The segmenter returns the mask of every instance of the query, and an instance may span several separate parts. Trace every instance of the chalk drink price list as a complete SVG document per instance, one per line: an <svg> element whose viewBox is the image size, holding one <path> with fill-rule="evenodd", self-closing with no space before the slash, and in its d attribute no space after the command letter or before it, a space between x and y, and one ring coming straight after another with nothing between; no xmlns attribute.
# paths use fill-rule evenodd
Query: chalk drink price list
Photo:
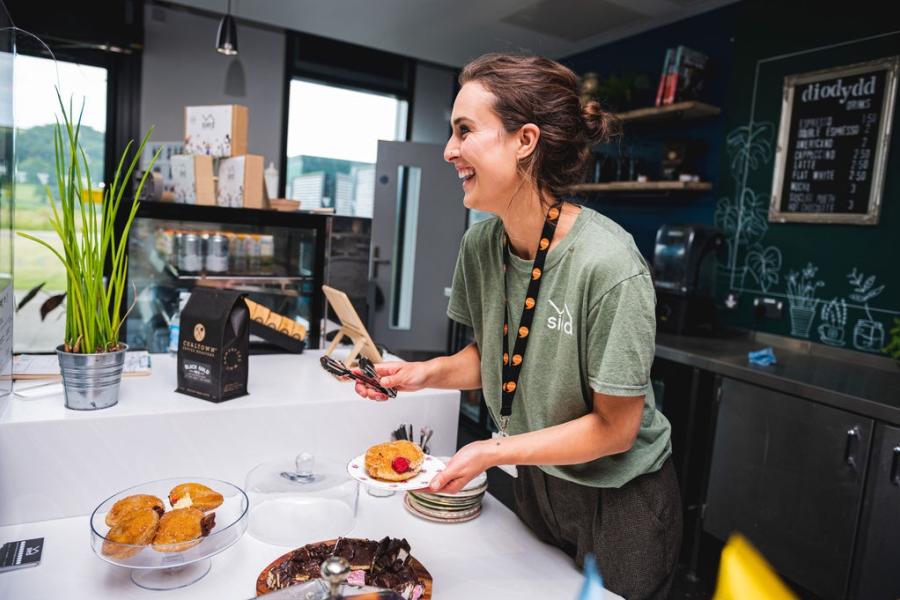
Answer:
<svg viewBox="0 0 900 600"><path fill-rule="evenodd" d="M895 94L885 94L886 85L896 86L890 70L882 68L865 73L846 74L804 82L804 76L787 77L784 110L789 111L789 119L783 111L779 142L771 217L773 212L783 217L790 215L842 215L862 217L870 214L874 183L879 173L878 164L883 158L884 111L893 109L893 104L886 104Z"/></svg>

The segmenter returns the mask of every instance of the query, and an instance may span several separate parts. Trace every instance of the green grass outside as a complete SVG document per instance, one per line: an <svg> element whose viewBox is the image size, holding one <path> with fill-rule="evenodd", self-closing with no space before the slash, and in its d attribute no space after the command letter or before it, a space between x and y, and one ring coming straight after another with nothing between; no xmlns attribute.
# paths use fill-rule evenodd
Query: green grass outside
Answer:
<svg viewBox="0 0 900 600"><path fill-rule="evenodd" d="M26 291L43 282L47 282L41 290L50 293L59 293L65 291L66 285L66 277L64 268L56 256L47 249L33 241L17 235L14 238L14 289L18 291ZM62 244L53 231L29 230L18 229L46 241L62 253Z"/></svg>

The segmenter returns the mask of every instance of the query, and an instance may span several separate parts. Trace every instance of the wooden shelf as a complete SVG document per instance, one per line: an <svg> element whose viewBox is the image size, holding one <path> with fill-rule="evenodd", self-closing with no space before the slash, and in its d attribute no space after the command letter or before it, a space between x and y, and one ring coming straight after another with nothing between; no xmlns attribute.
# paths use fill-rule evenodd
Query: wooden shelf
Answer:
<svg viewBox="0 0 900 600"><path fill-rule="evenodd" d="M575 185L570 188L571 192L580 193L605 192L698 192L709 191L713 188L710 182L650 181L646 182L630 181L619 181L606 183L587 183Z"/></svg>
<svg viewBox="0 0 900 600"><path fill-rule="evenodd" d="M687 101L656 107L642 108L614 115L624 123L650 122L655 121L697 119L715 116L722 112L720 108L699 101Z"/></svg>

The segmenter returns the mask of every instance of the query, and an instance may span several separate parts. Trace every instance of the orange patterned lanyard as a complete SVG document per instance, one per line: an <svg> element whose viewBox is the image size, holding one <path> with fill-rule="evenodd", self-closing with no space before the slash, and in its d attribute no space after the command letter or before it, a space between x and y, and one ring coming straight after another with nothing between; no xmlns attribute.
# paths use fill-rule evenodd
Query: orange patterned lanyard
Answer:
<svg viewBox="0 0 900 600"><path fill-rule="evenodd" d="M521 369L524 362L529 333L531 329L542 279L544 265L558 222L562 202L558 202L548 210L533 266L514 346L514 352L510 358L509 351L508 330L509 318L508 303L505 297L506 283L510 251L508 238L504 233L504 305L502 403L500 417L500 433L506 436L513 402Z"/></svg>

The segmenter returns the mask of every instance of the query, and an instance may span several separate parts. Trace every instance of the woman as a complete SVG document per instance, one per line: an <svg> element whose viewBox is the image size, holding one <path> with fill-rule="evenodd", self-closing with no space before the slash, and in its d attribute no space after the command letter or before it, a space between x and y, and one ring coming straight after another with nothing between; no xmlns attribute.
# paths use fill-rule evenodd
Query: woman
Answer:
<svg viewBox="0 0 900 600"><path fill-rule="evenodd" d="M474 330L475 342L454 355L423 362L392 362L376 365L382 385L407 392L423 388L482 389L489 410L502 436L465 445L430 484L431 491L457 492L477 474L493 466L518 465L515 489L517 512L540 538L567 551L581 568L586 553L594 553L608 589L629 598L665 598L671 584L681 538L680 498L671 459L670 424L655 408L649 374L654 354L655 296L649 270L628 233L597 212L563 201L567 187L581 180L593 146L609 138L611 119L594 101L581 105L576 74L560 64L543 58L493 54L480 57L463 69L452 115L452 135L445 148L445 159L455 167L462 182L465 206L497 215L470 228L463 237L447 315ZM375 400L388 399L377 391L357 383L356 393Z"/></svg>

